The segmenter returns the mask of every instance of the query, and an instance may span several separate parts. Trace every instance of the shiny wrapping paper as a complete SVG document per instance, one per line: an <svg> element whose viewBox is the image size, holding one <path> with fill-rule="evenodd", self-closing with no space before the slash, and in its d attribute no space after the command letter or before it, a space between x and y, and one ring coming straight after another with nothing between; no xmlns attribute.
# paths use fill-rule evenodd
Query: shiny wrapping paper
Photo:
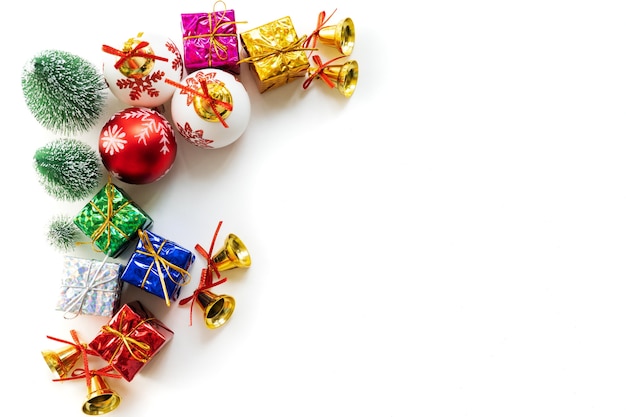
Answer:
<svg viewBox="0 0 626 417"><path fill-rule="evenodd" d="M185 67L188 73L207 68L218 68L236 74L240 74L239 55L239 43L234 10L230 9L208 13L195 13L181 14L181 20Z"/></svg>
<svg viewBox="0 0 626 417"><path fill-rule="evenodd" d="M242 45L248 56L239 62L249 62L258 88L261 93L283 85L305 75L310 65L306 51L301 45L306 38L298 38L290 17L287 16L240 34Z"/></svg>
<svg viewBox="0 0 626 417"><path fill-rule="evenodd" d="M109 182L87 203L74 219L74 223L86 236L90 237L94 246L108 255L114 258L120 255L121 253L136 236L139 229L146 229L152 225L152 220L147 213L134 203L122 189Z"/></svg>
<svg viewBox="0 0 626 417"><path fill-rule="evenodd" d="M145 367L166 344L172 339L174 332L158 319L137 300L123 305L107 324L103 326L88 346L98 355L105 360L127 381L131 381L141 369Z"/></svg>
<svg viewBox="0 0 626 417"><path fill-rule="evenodd" d="M121 276L122 281L127 282L148 292L165 299L168 303L177 299L180 293L182 286L188 282L188 275L187 271L194 261L195 257L192 252L176 243L147 230L140 230L137 245L126 266Z"/></svg>
<svg viewBox="0 0 626 417"><path fill-rule="evenodd" d="M60 292L55 310L64 311L67 317L76 316L81 314L108 317L112 317L119 307L122 288L120 277L124 267L122 264L91 259L85 259L65 255L63 265L63 274L60 287Z"/></svg>

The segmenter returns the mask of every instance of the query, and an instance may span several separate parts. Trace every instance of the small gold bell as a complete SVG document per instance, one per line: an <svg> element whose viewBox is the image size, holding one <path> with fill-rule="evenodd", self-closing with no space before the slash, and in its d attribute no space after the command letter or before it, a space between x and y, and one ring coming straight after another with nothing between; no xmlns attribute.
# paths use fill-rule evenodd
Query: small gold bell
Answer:
<svg viewBox="0 0 626 417"><path fill-rule="evenodd" d="M336 47L340 53L346 56L350 55L353 50L355 42L355 28L352 19L348 17L344 19L335 25L330 26L326 26L320 29L318 33L318 37L321 43L327 45Z"/></svg>
<svg viewBox="0 0 626 417"><path fill-rule="evenodd" d="M109 387L104 378L100 375L94 374L90 378L87 398L84 403L82 409L84 414L91 415L100 415L105 414L117 408L121 401L121 399L118 394Z"/></svg>
<svg viewBox="0 0 626 417"><path fill-rule="evenodd" d="M203 310L204 314L205 324L208 328L214 329L222 326L228 321L233 313L235 306L235 301L233 297L226 295L217 295L208 290L203 290L197 296L196 301Z"/></svg>
<svg viewBox="0 0 626 417"><path fill-rule="evenodd" d="M229 234L222 249L212 256L212 261L218 271L223 271L236 268L248 268L251 264L251 257L244 243L235 234Z"/></svg>
<svg viewBox="0 0 626 417"><path fill-rule="evenodd" d="M358 63L354 59L341 64L333 64L324 66L320 71L319 67L310 67L308 70L309 75L320 79L320 73L322 73L334 84L336 89L343 95L346 97L352 96L356 87L358 79Z"/></svg>
<svg viewBox="0 0 626 417"><path fill-rule="evenodd" d="M55 351L53 350L47 350L41 351L44 359L51 371L56 374L59 378L63 378L69 375L74 366L81 357L82 353L75 345L69 345Z"/></svg>

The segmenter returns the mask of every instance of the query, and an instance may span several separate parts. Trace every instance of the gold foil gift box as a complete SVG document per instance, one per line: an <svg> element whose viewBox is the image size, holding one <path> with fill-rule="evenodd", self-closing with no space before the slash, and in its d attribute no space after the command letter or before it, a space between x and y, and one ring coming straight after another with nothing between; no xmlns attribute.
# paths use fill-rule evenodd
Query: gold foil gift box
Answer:
<svg viewBox="0 0 626 417"><path fill-rule="evenodd" d="M307 53L310 49L304 47L303 43L307 37L298 37L290 17L287 16L241 33L240 37L243 48L248 56L239 61L243 63L249 63L260 93L282 86L300 77L306 76L306 72L310 65Z"/></svg>

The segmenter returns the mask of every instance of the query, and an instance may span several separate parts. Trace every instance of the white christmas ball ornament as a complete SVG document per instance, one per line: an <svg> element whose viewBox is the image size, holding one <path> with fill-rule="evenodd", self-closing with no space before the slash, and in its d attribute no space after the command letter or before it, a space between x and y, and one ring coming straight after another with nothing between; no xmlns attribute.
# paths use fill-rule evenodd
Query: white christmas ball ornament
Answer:
<svg viewBox="0 0 626 417"><path fill-rule="evenodd" d="M231 73L219 69L210 68L197 70L185 77L178 87L178 91L173 95L171 103L171 115L175 126L182 136L189 142L201 148L208 149L220 148L229 145L241 137L249 123L251 111L250 99L246 90L242 83Z"/></svg>
<svg viewBox="0 0 626 417"><path fill-rule="evenodd" d="M177 46L171 39L155 34L141 32L135 37L102 47L104 53L103 74L108 87L115 97L124 103L131 106L155 108L169 101L177 88L166 82L166 79L180 81L183 76L183 59Z"/></svg>

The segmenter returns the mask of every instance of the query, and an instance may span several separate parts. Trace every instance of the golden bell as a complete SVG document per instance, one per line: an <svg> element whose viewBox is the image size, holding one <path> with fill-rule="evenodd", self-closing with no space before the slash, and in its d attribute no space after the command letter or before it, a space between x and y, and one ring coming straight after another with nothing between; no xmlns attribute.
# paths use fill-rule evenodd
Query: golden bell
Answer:
<svg viewBox="0 0 626 417"><path fill-rule="evenodd" d="M59 378L64 378L70 373L76 363L81 358L82 352L75 346L69 345L55 351L51 350L45 350L41 352L48 366L52 372L57 374Z"/></svg>
<svg viewBox="0 0 626 417"><path fill-rule="evenodd" d="M226 323L233 313L235 306L235 301L233 297L226 295L217 295L208 290L204 290L198 294L196 300L203 310L204 314L205 325L209 328L214 329L220 327Z"/></svg>
<svg viewBox="0 0 626 417"><path fill-rule="evenodd" d="M102 415L114 410L120 404L121 400L117 393L110 389L104 378L100 375L95 374L91 376L89 383L87 398L83 405L83 413L89 415Z"/></svg>
<svg viewBox="0 0 626 417"><path fill-rule="evenodd" d="M320 72L326 75L326 77L332 81L339 92L346 97L350 97L354 92L358 79L358 65L357 61L352 60L344 63L345 64L328 65L324 67ZM318 73L319 68L310 67L308 71L309 75ZM316 78L320 77L319 73Z"/></svg>
<svg viewBox="0 0 626 417"><path fill-rule="evenodd" d="M346 18L335 25L331 26L326 26L320 29L318 33L318 38L322 44L333 46L337 48L342 55L347 56L351 54L353 50L355 41L355 31L354 24L351 18Z"/></svg>
<svg viewBox="0 0 626 417"><path fill-rule="evenodd" d="M239 267L240 268L248 268L251 264L251 257L246 247L240 239L235 234L229 234L223 247L219 252L212 256L212 261L215 265L218 271L223 271Z"/></svg>

